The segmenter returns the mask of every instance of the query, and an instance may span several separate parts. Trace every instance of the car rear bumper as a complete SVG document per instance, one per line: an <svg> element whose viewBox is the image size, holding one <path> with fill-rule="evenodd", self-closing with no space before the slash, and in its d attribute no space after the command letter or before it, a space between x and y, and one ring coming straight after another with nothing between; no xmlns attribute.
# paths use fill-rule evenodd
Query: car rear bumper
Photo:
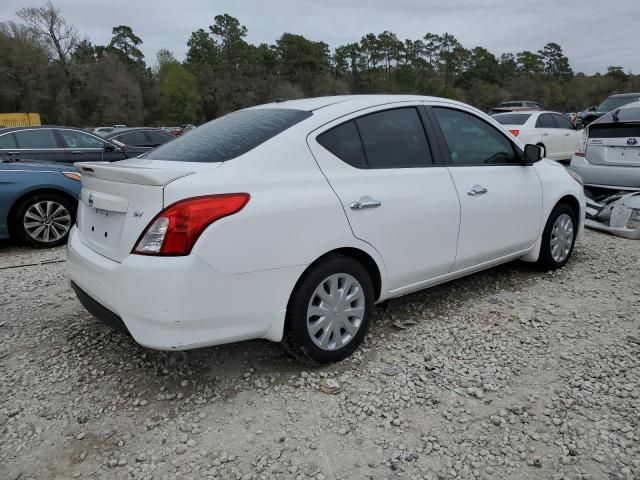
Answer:
<svg viewBox="0 0 640 480"><path fill-rule="evenodd" d="M582 178L585 186L587 186L616 189L640 189L640 167L636 166L622 166L593 164L583 157L578 157L574 155L569 168L579 174Z"/></svg>
<svg viewBox="0 0 640 480"><path fill-rule="evenodd" d="M295 267L223 276L195 254L182 257L158 257L130 255L120 264L93 251L82 242L75 227L70 235L67 247L67 268L72 285L80 301L90 313L109 325L126 329L140 345L161 350L183 350L250 339L261 338L277 341L281 339L285 311L290 294L304 267Z"/></svg>

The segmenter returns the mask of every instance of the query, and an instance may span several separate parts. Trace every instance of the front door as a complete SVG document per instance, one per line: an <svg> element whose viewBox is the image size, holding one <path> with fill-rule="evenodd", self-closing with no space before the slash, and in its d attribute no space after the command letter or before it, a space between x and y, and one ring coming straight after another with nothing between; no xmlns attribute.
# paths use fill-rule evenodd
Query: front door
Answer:
<svg viewBox="0 0 640 480"><path fill-rule="evenodd" d="M59 129L57 131L64 142L68 157L70 162L93 161L102 161L105 142L97 137L91 134L77 130L67 129Z"/></svg>
<svg viewBox="0 0 640 480"><path fill-rule="evenodd" d="M539 234L542 210L542 193L541 182L533 167L522 165L517 148L505 134L472 113L452 108L433 107L431 111L440 129L449 162L449 169L458 193L461 205L461 223L456 260L453 270L460 270L519 252L533 246Z"/></svg>
<svg viewBox="0 0 640 480"><path fill-rule="evenodd" d="M355 236L373 246L381 255L386 266L390 290L400 288L449 273L455 259L460 215L460 205L450 174L445 166L434 164L433 158L419 109L415 107L396 108L384 107L345 117L311 134L308 138L309 145L321 169L339 198Z"/></svg>

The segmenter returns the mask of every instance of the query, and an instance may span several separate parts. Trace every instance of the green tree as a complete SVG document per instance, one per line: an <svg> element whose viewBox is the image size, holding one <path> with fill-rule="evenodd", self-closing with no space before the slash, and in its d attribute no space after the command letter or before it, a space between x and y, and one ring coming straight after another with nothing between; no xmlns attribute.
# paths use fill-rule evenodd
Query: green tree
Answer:
<svg viewBox="0 0 640 480"><path fill-rule="evenodd" d="M539 56L544 64L544 71L548 77L559 79L569 79L573 76L573 72L570 66L568 58L564 54L560 45L556 43L550 42L543 47L543 49L538 51Z"/></svg>
<svg viewBox="0 0 640 480"><path fill-rule="evenodd" d="M545 64L542 58L538 55L529 51L524 51L516 54L517 67L517 71L519 75L525 75L531 77L537 77L543 72Z"/></svg>
<svg viewBox="0 0 640 480"><path fill-rule="evenodd" d="M276 42L275 51L279 59L279 72L281 77L295 85L300 85L303 91L309 95L315 94L318 83L327 77L329 70L329 46L323 42L314 42L300 35L285 33Z"/></svg>
<svg viewBox="0 0 640 480"><path fill-rule="evenodd" d="M200 97L197 90L197 85L195 77L184 67L177 62L169 60L163 63L160 68L159 77L159 105L160 117L164 124L173 124L194 123L199 117L199 111Z"/></svg>
<svg viewBox="0 0 640 480"><path fill-rule="evenodd" d="M138 47L144 42L139 37L134 34L132 28L126 25L120 25L112 28L112 37L109 48L121 55L126 62L139 65L144 67L144 55Z"/></svg>

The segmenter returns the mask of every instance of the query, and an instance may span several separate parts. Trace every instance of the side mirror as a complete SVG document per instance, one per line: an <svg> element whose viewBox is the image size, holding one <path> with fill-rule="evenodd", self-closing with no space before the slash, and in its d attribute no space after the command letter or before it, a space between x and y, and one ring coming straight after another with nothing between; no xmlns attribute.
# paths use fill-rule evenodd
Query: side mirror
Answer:
<svg viewBox="0 0 640 480"><path fill-rule="evenodd" d="M542 148L536 145L530 144L526 144L524 148L524 165L530 165L536 163L542 159Z"/></svg>
<svg viewBox="0 0 640 480"><path fill-rule="evenodd" d="M597 110L597 106L591 106L593 107L589 107L588 110L589 111L595 111Z"/></svg>
<svg viewBox="0 0 640 480"><path fill-rule="evenodd" d="M106 144L104 148L105 152L111 152L115 150L117 146L117 148L123 151L126 151L126 145L123 143L115 139L108 140L112 143Z"/></svg>

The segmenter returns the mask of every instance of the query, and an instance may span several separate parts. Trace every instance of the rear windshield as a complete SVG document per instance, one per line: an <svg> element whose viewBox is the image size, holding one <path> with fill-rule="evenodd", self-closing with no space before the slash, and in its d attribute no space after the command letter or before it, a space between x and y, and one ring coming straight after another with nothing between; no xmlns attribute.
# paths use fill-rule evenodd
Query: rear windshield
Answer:
<svg viewBox="0 0 640 480"><path fill-rule="evenodd" d="M590 127L589 138L617 138L636 137L640 137L640 123L635 125L625 124L617 124L593 125Z"/></svg>
<svg viewBox="0 0 640 480"><path fill-rule="evenodd" d="M266 141L312 115L312 112L290 109L256 109L234 112L209 122L143 155L141 157L157 160L192 162L223 162L237 157L246 153Z"/></svg>
<svg viewBox="0 0 640 480"><path fill-rule="evenodd" d="M596 112L608 112L625 105L636 101L640 100L640 95L630 95L626 96L609 97L598 106Z"/></svg>
<svg viewBox="0 0 640 480"><path fill-rule="evenodd" d="M504 125L523 125L531 115L527 114L506 113L504 114L499 114L493 115L493 118L501 124Z"/></svg>

